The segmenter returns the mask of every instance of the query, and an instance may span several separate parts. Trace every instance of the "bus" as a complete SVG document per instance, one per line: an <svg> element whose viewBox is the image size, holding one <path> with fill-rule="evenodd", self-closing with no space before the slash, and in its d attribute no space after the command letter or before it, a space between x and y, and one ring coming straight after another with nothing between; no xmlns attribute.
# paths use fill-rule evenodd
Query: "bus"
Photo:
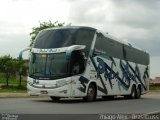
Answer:
<svg viewBox="0 0 160 120"><path fill-rule="evenodd" d="M39 32L36 38L33 46L30 50L29 67L29 74L27 82L27 87L29 95L46 95L50 97L53 101L58 101L62 98L82 98L89 102L94 101L97 97L110 98L114 98L114 96L123 96L127 98L137 99L141 98L141 95L149 91L149 54L145 51L136 48L130 44L123 42L112 36L107 33L102 32L94 28L83 26L67 26L63 27L52 28L46 29Z"/></svg>

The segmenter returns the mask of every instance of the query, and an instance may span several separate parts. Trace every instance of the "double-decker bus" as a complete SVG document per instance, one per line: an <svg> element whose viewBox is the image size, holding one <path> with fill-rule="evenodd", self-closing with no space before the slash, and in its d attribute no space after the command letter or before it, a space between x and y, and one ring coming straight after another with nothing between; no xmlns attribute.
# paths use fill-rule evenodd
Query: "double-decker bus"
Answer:
<svg viewBox="0 0 160 120"><path fill-rule="evenodd" d="M46 29L39 32L37 36L34 44L30 51L29 70L29 74L27 82L28 93L31 95L46 95L50 96L52 100L58 101L62 98L71 97L75 98L80 97L87 101L92 101L96 99L96 97L111 98L115 96L120 95L129 98L140 98L142 94L146 93L149 89L149 54L142 50L135 48L131 44L125 43L110 35L102 32L94 28L89 27L75 26L70 26L66 27L62 27Z"/></svg>

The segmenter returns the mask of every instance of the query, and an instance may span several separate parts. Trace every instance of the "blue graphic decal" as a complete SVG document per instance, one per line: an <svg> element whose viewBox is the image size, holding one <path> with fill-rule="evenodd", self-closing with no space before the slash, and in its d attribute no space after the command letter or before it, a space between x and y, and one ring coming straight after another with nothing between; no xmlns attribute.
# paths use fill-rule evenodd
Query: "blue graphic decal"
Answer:
<svg viewBox="0 0 160 120"><path fill-rule="evenodd" d="M103 93L107 94L105 89L99 86L98 87L97 89Z"/></svg>
<svg viewBox="0 0 160 120"><path fill-rule="evenodd" d="M125 83L128 89L131 83L131 79L132 80L136 81L134 76L129 70L129 64L127 61L125 65L124 61L123 63L122 60L120 60L120 67L123 74L122 75L122 81L125 81Z"/></svg>
<svg viewBox="0 0 160 120"><path fill-rule="evenodd" d="M136 64L135 70L132 68L132 66L130 65L129 66L133 73L135 73L135 78L137 78L139 82L140 82L144 90L147 90L146 86L144 84L141 79L140 72L138 65ZM144 72L144 75L146 75L148 77L150 76L148 75L148 65L146 69L147 71ZM146 79L144 79L146 83ZM143 77L144 78L144 76ZM148 76L147 75L148 75Z"/></svg>
<svg viewBox="0 0 160 120"><path fill-rule="evenodd" d="M97 71L99 75L104 73L104 76L107 81L108 78L109 82L110 85L112 89L113 88L111 80L117 77L119 75L118 71L116 74L113 70L113 65L116 65L114 61L112 61L111 66L110 68L101 58L97 58L97 60L98 64L99 62ZM109 59L112 60L114 59Z"/></svg>
<svg viewBox="0 0 160 120"><path fill-rule="evenodd" d="M80 87L79 89L80 91L85 93L86 89L86 87L85 83L88 84L89 80L86 78L82 76L79 78L79 80L81 83L83 87Z"/></svg>
<svg viewBox="0 0 160 120"><path fill-rule="evenodd" d="M101 58L97 57L97 62L99 63L98 66L99 66L97 71L99 74L103 74L104 72L104 76L106 80L109 80L110 86L112 88L113 88L112 83L112 79L116 79L120 81L122 85L123 83L124 87L129 88L129 85L131 84L126 84L119 76L119 72L117 72L113 71L113 63L112 61L111 67L104 62ZM124 77L125 79L125 76Z"/></svg>
<svg viewBox="0 0 160 120"><path fill-rule="evenodd" d="M148 69L149 71L148 67L149 66L147 66L144 73L143 78L146 86L147 84L147 78L149 78L149 76Z"/></svg>
<svg viewBox="0 0 160 120"><path fill-rule="evenodd" d="M148 66L147 66L144 73L143 78L145 80L147 80L145 79L149 77L148 69Z"/></svg>
<svg viewBox="0 0 160 120"><path fill-rule="evenodd" d="M99 72L97 72L97 76L99 77L103 87L102 89L99 85L98 88L98 90L104 93L105 94L109 93L108 92L105 85L103 80L102 77L101 77ZM90 58L96 70L97 71L98 71L98 67L97 67L95 62L93 58L91 56Z"/></svg>
<svg viewBox="0 0 160 120"><path fill-rule="evenodd" d="M112 80L115 79L116 79L120 82L118 83L119 87L120 85L124 87L122 88L128 89L130 87L131 81L132 80L137 83L139 83L136 80L137 78L140 83L141 83L142 87L146 90L146 87L141 80L141 78L139 68L137 64L136 65L135 70L132 68L130 64L126 61L125 60L125 64L121 59L120 62L120 67L122 71L123 75L122 73L122 78L120 77L118 72L113 71L113 65L117 66L116 65L112 60L114 59L109 59L112 61L111 66L110 66L104 62L102 58L97 57L98 66L97 69L97 73L100 75L104 73L104 76L105 80L109 80L109 82L111 89L113 88L112 84ZM147 73L146 71L144 77L148 75L149 76ZM132 72L130 70L131 68Z"/></svg>

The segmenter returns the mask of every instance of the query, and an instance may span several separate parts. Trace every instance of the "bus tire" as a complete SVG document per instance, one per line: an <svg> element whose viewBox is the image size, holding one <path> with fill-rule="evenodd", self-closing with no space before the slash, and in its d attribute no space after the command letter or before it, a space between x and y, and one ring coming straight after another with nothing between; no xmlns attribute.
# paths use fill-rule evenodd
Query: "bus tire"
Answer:
<svg viewBox="0 0 160 120"><path fill-rule="evenodd" d="M60 97L57 97L51 96L49 97L53 100L52 101L56 102L60 101Z"/></svg>
<svg viewBox="0 0 160 120"><path fill-rule="evenodd" d="M133 85L131 90L131 94L129 96L130 99L135 99L136 97L136 89L135 85Z"/></svg>
<svg viewBox="0 0 160 120"><path fill-rule="evenodd" d="M87 91L87 96L85 97L84 98L85 101L90 102L94 101L96 98L96 89L94 85L92 84L90 84Z"/></svg>
<svg viewBox="0 0 160 120"><path fill-rule="evenodd" d="M141 97L141 87L139 85L136 90L136 96L135 97L136 99L140 99Z"/></svg>

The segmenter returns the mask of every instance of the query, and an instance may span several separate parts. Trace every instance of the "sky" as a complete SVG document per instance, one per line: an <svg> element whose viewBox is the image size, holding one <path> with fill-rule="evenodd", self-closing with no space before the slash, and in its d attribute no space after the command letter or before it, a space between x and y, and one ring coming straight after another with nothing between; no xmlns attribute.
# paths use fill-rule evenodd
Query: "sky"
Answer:
<svg viewBox="0 0 160 120"><path fill-rule="evenodd" d="M29 46L30 42L30 38L29 34L32 30L32 28L38 26L40 22L45 22L50 20L54 22L54 21L65 22L66 24L87 26L93 27L110 34L122 40L127 41L133 45L137 47L145 50L149 52L150 56L150 70L151 78L153 78L160 75L160 39L160 13L160 0L1 0L0 3L0 56L10 54L12 57L17 58L20 51L25 48Z"/></svg>

